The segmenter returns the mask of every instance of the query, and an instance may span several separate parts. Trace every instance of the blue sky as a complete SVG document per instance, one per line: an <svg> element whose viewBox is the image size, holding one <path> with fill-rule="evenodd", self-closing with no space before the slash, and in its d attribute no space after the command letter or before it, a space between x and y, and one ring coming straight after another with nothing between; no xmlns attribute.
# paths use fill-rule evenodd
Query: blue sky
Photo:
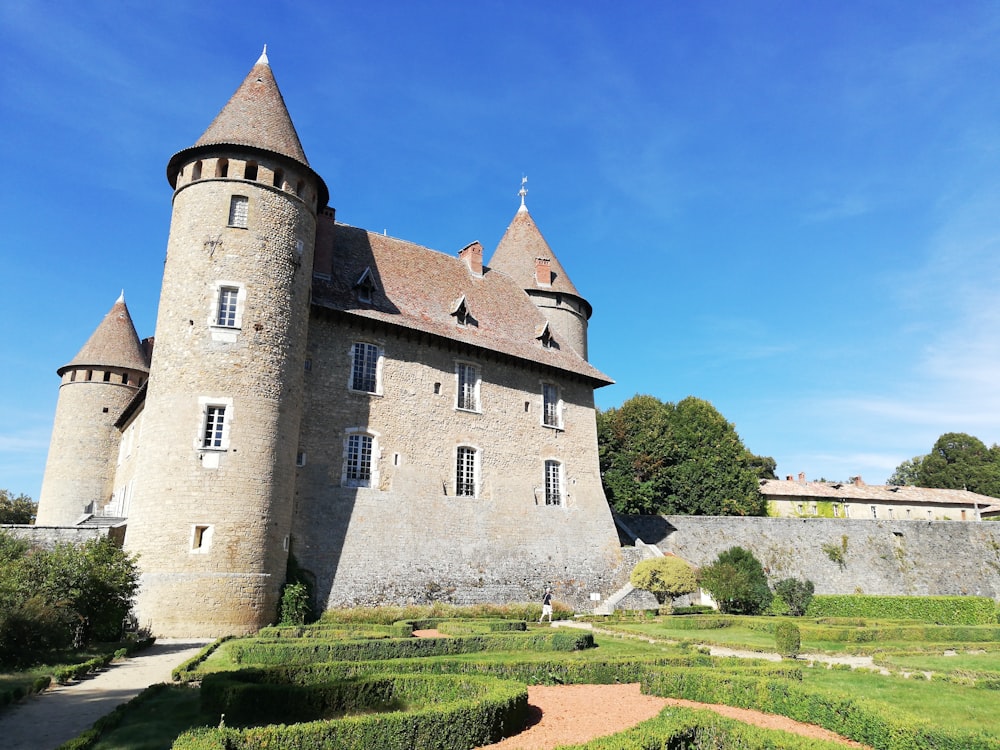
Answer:
<svg viewBox="0 0 1000 750"><path fill-rule="evenodd" d="M944 431L966 431L991 444L1000 440L1000 102L1000 5L994 2L419 2L203 2L21 2L0 4L0 35L6 68L0 90L3 180L0 292L0 486L38 497L58 391L57 368L72 358L123 289L141 337L152 335L171 207L164 167L172 154L194 143L252 66L264 45L311 164L326 179L339 220L452 253L476 239L491 253L514 214L522 175L528 175L530 213L594 311L590 329L590 360L618 382L596 393L600 408L616 406L638 392L674 402L691 394L711 401L738 430L749 450L776 458L779 473L882 483L900 461L925 452Z"/></svg>

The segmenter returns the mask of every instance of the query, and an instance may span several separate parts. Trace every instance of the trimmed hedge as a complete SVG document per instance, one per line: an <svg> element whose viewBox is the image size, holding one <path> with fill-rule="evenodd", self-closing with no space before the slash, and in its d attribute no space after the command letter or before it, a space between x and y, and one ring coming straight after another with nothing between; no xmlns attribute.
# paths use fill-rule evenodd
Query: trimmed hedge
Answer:
<svg viewBox="0 0 1000 750"><path fill-rule="evenodd" d="M984 625L997 623L997 607L992 598L973 596L932 596L928 597L853 595L818 595L813 597L806 612L806 617L861 617L891 619L909 619L929 623L953 625Z"/></svg>
<svg viewBox="0 0 1000 750"><path fill-rule="evenodd" d="M854 740L884 750L1000 750L1000 739L981 733L964 732L935 726L919 718L902 714L891 706L845 696L812 691L800 684L761 677L720 674L717 670L699 669L673 670L650 671L641 681L643 693L682 698L709 703L719 703L783 715L799 721L818 725Z"/></svg>
<svg viewBox="0 0 1000 750"><path fill-rule="evenodd" d="M793 658L797 657L800 652L801 646L801 640L800 631L797 625L791 622L784 621L777 624L775 631L775 635L777 651L782 657Z"/></svg>
<svg viewBox="0 0 1000 750"><path fill-rule="evenodd" d="M802 681L802 672L799 666L763 661L749 661L738 658L718 658L698 654L655 657L620 657L602 660L567 661L563 660L529 659L480 662L472 660L439 658L433 659L416 658L382 661L356 661L292 664L241 670L245 674L255 674L254 679L262 683L306 685L387 673L456 674L490 675L496 678L514 680L527 684L607 684L639 682L646 673L657 668L712 668L721 673L728 672Z"/></svg>
<svg viewBox="0 0 1000 750"><path fill-rule="evenodd" d="M759 750L844 750L842 743L798 736L781 731L758 728L736 720L725 718L711 711L672 707L665 709L656 717L623 732L574 746L575 750L679 750L687 748L711 748L715 750L745 750L750 747Z"/></svg>
<svg viewBox="0 0 1000 750"><path fill-rule="evenodd" d="M261 710L271 700L281 699L284 705L277 710L290 710L291 699L307 695L314 708L358 707L386 705L398 701L422 706L415 710L361 715L289 725L282 724L243 729L223 728L192 730L179 736L172 747L178 750L292 750L304 750L318 747L350 749L409 750L416 747L431 750L459 750L491 744L522 729L528 716L527 690L523 684L478 676L445 678L416 675L388 675L331 686L314 686L312 693L289 691L287 687L245 684L242 688L233 687L236 680L212 680L216 685L215 697L228 698L222 705L237 715L248 715Z"/></svg>
<svg viewBox="0 0 1000 750"><path fill-rule="evenodd" d="M234 638L234 636L230 635L222 637L200 650L196 655L185 661L172 670L171 675L172 680L176 682L188 682L202 679L205 673L199 669L203 662L216 650L224 643Z"/></svg>
<svg viewBox="0 0 1000 750"><path fill-rule="evenodd" d="M564 632L537 631L525 634L486 635L455 638L420 638L349 641L321 641L312 638L307 642L286 642L254 640L239 641L231 647L230 654L237 664L281 664L301 662L367 660L380 660L420 656L424 657L473 653L488 651L572 651L594 648L593 633L580 631Z"/></svg>

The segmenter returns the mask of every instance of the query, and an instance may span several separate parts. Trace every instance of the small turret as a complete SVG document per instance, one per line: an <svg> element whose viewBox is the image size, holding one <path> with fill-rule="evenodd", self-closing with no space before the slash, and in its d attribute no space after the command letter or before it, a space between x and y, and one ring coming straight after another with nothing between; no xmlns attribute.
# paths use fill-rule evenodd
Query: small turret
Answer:
<svg viewBox="0 0 1000 750"><path fill-rule="evenodd" d="M148 377L149 365L147 354L137 334L122 294L74 359L57 370L61 383L49 453L39 501L36 525L72 525L86 512L97 512L111 497L113 470L120 434L114 424L121 412Z"/></svg>
<svg viewBox="0 0 1000 750"><path fill-rule="evenodd" d="M526 188L526 177L522 182L520 207L493 254L488 267L511 276L531 298L548 320L560 345L567 344L586 360L587 356L587 328L592 309L590 305L578 292L533 220L525 204Z"/></svg>

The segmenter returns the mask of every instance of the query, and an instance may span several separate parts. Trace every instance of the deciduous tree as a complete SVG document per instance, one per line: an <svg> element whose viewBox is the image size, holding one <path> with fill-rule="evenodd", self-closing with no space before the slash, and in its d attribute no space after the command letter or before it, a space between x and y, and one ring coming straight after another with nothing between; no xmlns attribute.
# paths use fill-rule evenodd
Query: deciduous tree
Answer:
<svg viewBox="0 0 1000 750"><path fill-rule="evenodd" d="M14 495L6 489L0 489L0 524L33 524L37 511L37 504L28 496L23 494Z"/></svg>
<svg viewBox="0 0 1000 750"><path fill-rule="evenodd" d="M904 461L896 469L888 481L889 484L948 489L962 489L994 497L1000 497L1000 446L994 445L989 448L979 439L965 433L947 433L940 436L928 454Z"/></svg>
<svg viewBox="0 0 1000 750"><path fill-rule="evenodd" d="M614 509L625 514L765 515L766 503L759 491L759 479L773 474L775 464L772 458L756 456L746 449L732 425L709 402L690 396L677 403L666 403L647 395L637 395L617 408L598 413L598 434L601 470L606 494Z"/></svg>
<svg viewBox="0 0 1000 750"><path fill-rule="evenodd" d="M698 586L694 569L682 559L671 555L641 560L631 572L630 582L634 587L649 591L655 595L661 604L669 599L694 592Z"/></svg>
<svg viewBox="0 0 1000 750"><path fill-rule="evenodd" d="M700 586L710 593L723 613L755 615L762 612L770 605L773 598L762 565L750 551L738 546L721 552L713 563L701 569L699 579Z"/></svg>

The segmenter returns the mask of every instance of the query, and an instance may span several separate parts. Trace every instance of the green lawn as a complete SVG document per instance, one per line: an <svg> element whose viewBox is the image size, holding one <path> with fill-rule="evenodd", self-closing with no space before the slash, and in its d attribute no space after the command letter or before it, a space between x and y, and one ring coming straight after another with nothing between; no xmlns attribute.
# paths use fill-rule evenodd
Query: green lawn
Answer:
<svg viewBox="0 0 1000 750"><path fill-rule="evenodd" d="M201 713L199 690L185 685L177 685L150 699L142 705L142 710L131 712L114 731L93 746L93 750L168 750L176 737L182 732L195 727L216 725L220 718L206 716Z"/></svg>

